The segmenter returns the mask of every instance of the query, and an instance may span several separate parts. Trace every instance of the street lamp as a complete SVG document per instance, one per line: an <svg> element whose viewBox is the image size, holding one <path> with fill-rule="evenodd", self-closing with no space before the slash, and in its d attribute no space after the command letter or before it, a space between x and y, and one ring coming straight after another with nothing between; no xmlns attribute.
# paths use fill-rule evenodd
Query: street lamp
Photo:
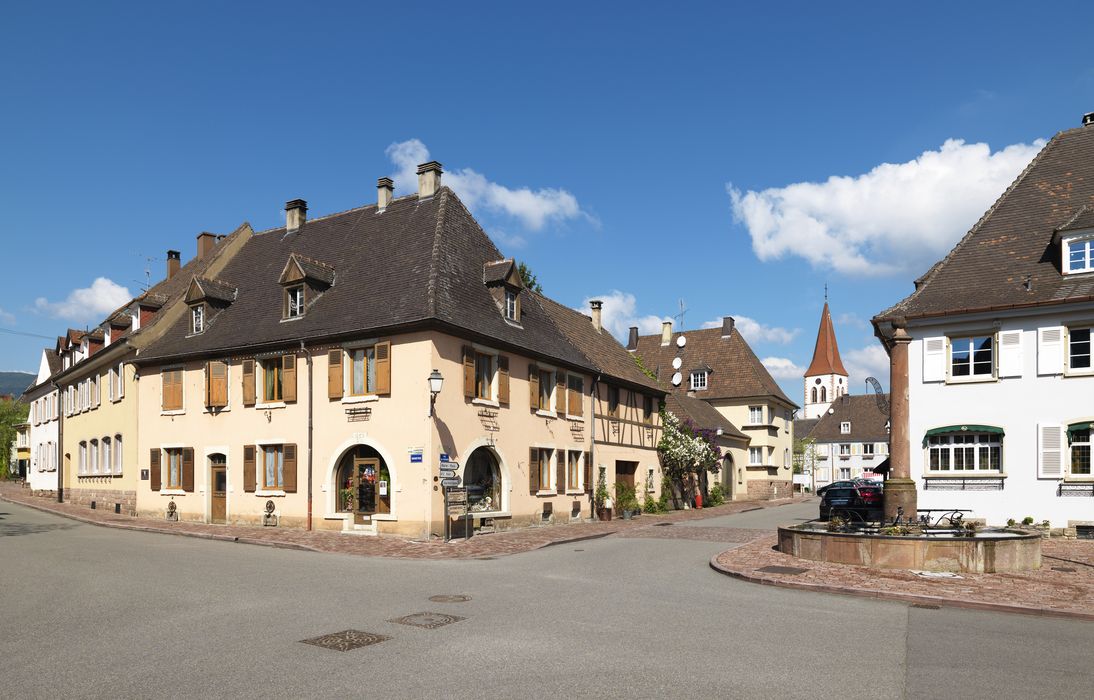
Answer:
<svg viewBox="0 0 1094 700"><path fill-rule="evenodd" d="M434 412L434 405L437 396L441 391L444 379L440 372L437 369L433 369L427 380L428 382L431 396L430 403L430 411L429 416L433 418Z"/></svg>

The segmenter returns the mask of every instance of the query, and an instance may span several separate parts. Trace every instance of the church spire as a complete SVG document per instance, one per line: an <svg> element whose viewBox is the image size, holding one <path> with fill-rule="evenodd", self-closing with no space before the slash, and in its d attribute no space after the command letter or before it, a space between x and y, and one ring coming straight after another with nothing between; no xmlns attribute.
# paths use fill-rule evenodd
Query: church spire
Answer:
<svg viewBox="0 0 1094 700"><path fill-rule="evenodd" d="M846 377L848 374L842 363L831 318L828 304L826 300L823 308L812 361L805 373L805 377L834 374Z"/></svg>

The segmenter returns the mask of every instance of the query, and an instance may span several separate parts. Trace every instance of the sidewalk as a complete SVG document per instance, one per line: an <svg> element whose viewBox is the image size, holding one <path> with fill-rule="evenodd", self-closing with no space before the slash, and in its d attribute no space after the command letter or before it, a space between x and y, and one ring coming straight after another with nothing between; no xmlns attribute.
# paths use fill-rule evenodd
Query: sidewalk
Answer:
<svg viewBox="0 0 1094 700"><path fill-rule="evenodd" d="M959 578L923 578L907 570L879 569L798 559L774 550L778 539L772 534L717 555L709 562L712 568L729 576L756 583L821 592L835 593L911 603L921 607L947 606L1078 619L1094 621L1094 541L1051 539L1043 540L1043 565L1040 571L990 574L962 573ZM791 571L775 572L761 570L772 567L791 567Z"/></svg>
<svg viewBox="0 0 1094 700"><path fill-rule="evenodd" d="M438 537L425 541L386 536L377 537L326 531L315 531L235 525L216 525L131 517L33 496L16 483L0 481L0 499L92 524L117 528L319 552L415 559L463 559L501 556L528 551L555 544L622 533L660 523L671 523L717 517L754 509L771 507L802 501L798 498L763 501L740 501L698 510L676 511L661 515L644 514L635 519L532 527L474 536L468 540L454 540L448 544Z"/></svg>

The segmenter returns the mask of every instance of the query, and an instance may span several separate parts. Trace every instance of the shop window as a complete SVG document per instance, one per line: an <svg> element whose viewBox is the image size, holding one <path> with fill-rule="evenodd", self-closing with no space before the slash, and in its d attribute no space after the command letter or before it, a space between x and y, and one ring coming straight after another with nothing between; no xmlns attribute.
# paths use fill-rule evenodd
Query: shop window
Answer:
<svg viewBox="0 0 1094 700"><path fill-rule="evenodd" d="M468 505L471 511L478 512L500 511L502 507L502 488L500 469L497 458L490 449L482 447L475 450L468 459L464 467L464 484L467 490Z"/></svg>

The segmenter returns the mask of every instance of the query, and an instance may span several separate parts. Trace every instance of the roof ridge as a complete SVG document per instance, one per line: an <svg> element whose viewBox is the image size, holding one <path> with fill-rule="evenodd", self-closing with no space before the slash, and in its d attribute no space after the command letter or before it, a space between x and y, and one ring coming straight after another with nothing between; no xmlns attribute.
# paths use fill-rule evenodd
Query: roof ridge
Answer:
<svg viewBox="0 0 1094 700"><path fill-rule="evenodd" d="M375 208L379 205L377 203L361 205L344 210L304 220L304 224L326 220L335 217L355 213L362 212L371 208ZM286 225L281 225L254 232L254 235L266 234L286 230ZM394 203L409 199L413 197L417 197L417 193L405 195L393 199L389 207Z"/></svg>
<svg viewBox="0 0 1094 700"><path fill-rule="evenodd" d="M916 280L923 280L909 295L874 317L878 319L890 316L898 309L906 305L919 296L927 286L952 259L956 252L964 246L981 228L1002 203L1018 186L1051 149L1061 140L1064 135L1081 130L1080 127L1057 132L1034 157L1021 172L966 233L941 260L937 262L923 275Z"/></svg>
<svg viewBox="0 0 1094 700"><path fill-rule="evenodd" d="M437 221L434 230L434 238L430 256L430 269L427 287L427 316L437 318L436 293L437 281L439 276L438 263L443 237L443 231L446 215L448 195L450 191L447 187L442 187L438 195L439 199L438 209L436 217Z"/></svg>

